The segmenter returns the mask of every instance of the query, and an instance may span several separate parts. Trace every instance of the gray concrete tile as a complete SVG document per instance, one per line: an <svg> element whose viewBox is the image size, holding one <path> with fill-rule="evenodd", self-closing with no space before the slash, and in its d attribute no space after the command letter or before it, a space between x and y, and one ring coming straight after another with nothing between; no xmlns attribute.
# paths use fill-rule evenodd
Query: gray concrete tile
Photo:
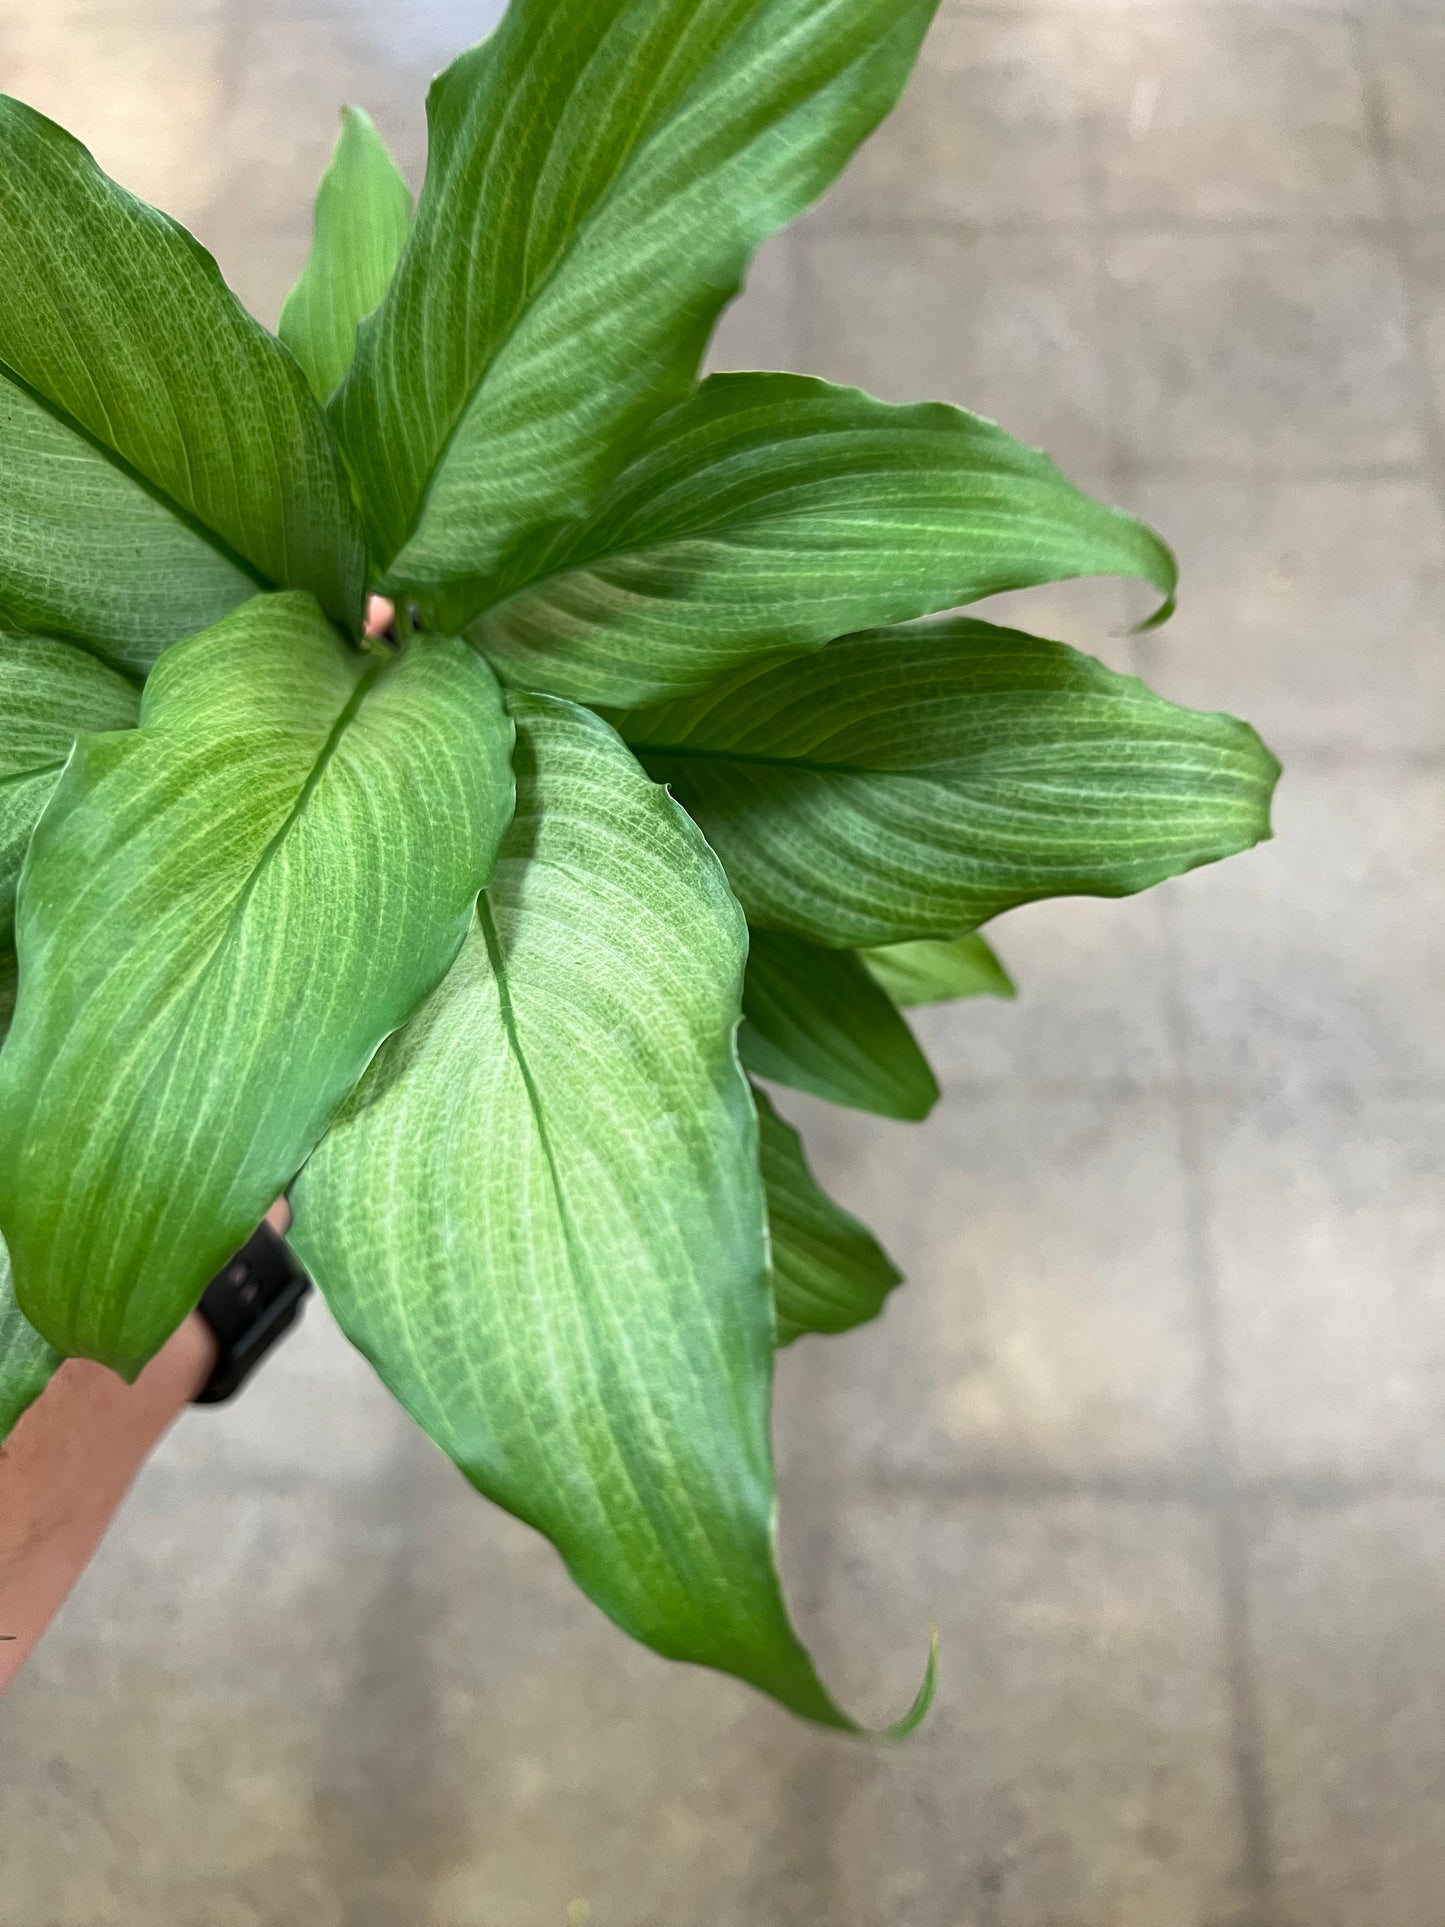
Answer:
<svg viewBox="0 0 1445 1927"><path fill-rule="evenodd" d="M1141 463L1272 464L1305 471L1421 461L1423 452L1411 363L1404 290L1388 243L1365 234L1327 236L1283 230L1276 232L1155 233L1116 237L1107 249L1108 341L1121 442L1128 456Z"/></svg>
<svg viewBox="0 0 1445 1927"><path fill-rule="evenodd" d="M1138 489L1148 517L1166 533L1181 561L1180 609L1168 625L1138 640L1135 653L1147 681L1173 699L1204 709L1226 708L1247 717L1287 762L1296 749L1416 754L1445 752L1445 520L1433 487L1414 480L1278 481L1248 474L1237 480L1178 480L1152 475Z"/></svg>
<svg viewBox="0 0 1445 1927"><path fill-rule="evenodd" d="M902 1751L848 1751L833 1769L834 1927L1064 1927L1199 1927L1237 1917L1239 1852L1212 1529L1204 1519L1167 1506L1114 1506L1083 1500L1045 1504L930 1506L921 1502L851 1507L831 1594L837 1604L828 1643L837 1670L883 1710L897 1706L915 1681L926 1615L935 1613L941 1633L941 1690L932 1722Z"/></svg>
<svg viewBox="0 0 1445 1927"><path fill-rule="evenodd" d="M367 1718L367 1685L357 1661L364 1615L385 1592L406 1501L395 1477L375 1484L365 1525L352 1488L338 1495L320 1474L299 1490L258 1489L248 1480L199 1484L161 1456L148 1470L107 1544L0 1713L0 1822L7 1845L0 1868L0 1915L9 1927L125 1927L143 1919L149 1927L291 1927L339 1927L346 1918L346 1877L327 1850L325 1811L339 1784L332 1729L342 1707Z"/></svg>
<svg viewBox="0 0 1445 1927"><path fill-rule="evenodd" d="M1438 1179L1445 1101L1314 1093L1240 1105L1207 1105L1202 1116L1203 1157L1230 1411L1241 1476L1248 1480L1445 1481L1445 1307L1438 1287L1445 1267L1445 1199Z"/></svg>
<svg viewBox="0 0 1445 1927"><path fill-rule="evenodd" d="M1434 1927L1445 1915L1445 1674L1439 1662L1439 1629L1445 1610L1445 1507L1385 1498L1340 1511L1261 1510L1252 1558L1252 1618L1280 1918L1314 1927Z"/></svg>
<svg viewBox="0 0 1445 1927"><path fill-rule="evenodd" d="M1168 1005L1168 955L1156 905L1147 895L1122 902L1070 898L1024 907L998 920L987 932L1018 986L1017 1000L979 999L913 1012L912 1020L925 1049L948 1088L973 1092L984 1086L1091 1088L1145 1087L1166 1081L1172 1068Z"/></svg>
<svg viewBox="0 0 1445 1927"><path fill-rule="evenodd" d="M1054 10L947 18L936 24L899 108L862 150L819 211L819 225L862 223L893 229L912 222L1002 223L1012 221L1083 222L1088 214L1082 147L1074 100L1074 53L1065 16Z"/></svg>
<svg viewBox="0 0 1445 1927"><path fill-rule="evenodd" d="M1170 1105L1158 1096L999 1093L953 1086L927 1126L893 1127L784 1095L779 1102L801 1124L815 1171L833 1197L873 1226L908 1278L880 1321L844 1339L810 1340L827 1391L826 1436L815 1449L863 1480L960 1488L1064 1479L1189 1477L1203 1451L1202 1366L1185 1239L1185 1179Z"/></svg>
<svg viewBox="0 0 1445 1927"><path fill-rule="evenodd" d="M797 253L794 238L784 232L765 244L753 261L742 295L724 313L707 355L707 370L803 370L806 358L802 351Z"/></svg>
<svg viewBox="0 0 1445 1927"><path fill-rule="evenodd" d="M73 0L53 7L19 6L8 0L0 9L4 65L2 88L60 123L85 144L105 170L129 190L188 224L225 179L216 136L227 102L228 38L223 14L201 7L193 14L157 5L133 14L78 14Z"/></svg>
<svg viewBox="0 0 1445 1927"><path fill-rule="evenodd" d="M1408 230L1405 248L1408 274L1420 330L1425 369L1437 420L1445 422L1445 229L1426 226Z"/></svg>
<svg viewBox="0 0 1445 1927"><path fill-rule="evenodd" d="M1382 185L1371 145L1364 92L1351 26L1341 14L1185 7L1101 11L1087 6L1070 14L1076 44L1072 65L1079 81L1104 212L1117 220L1259 219L1341 222L1384 215Z"/></svg>
<svg viewBox="0 0 1445 1927"><path fill-rule="evenodd" d="M584 1907L596 1927L787 1927L812 1921L818 1896L808 1831L809 1788L841 1741L797 1723L738 1683L666 1663L633 1645L575 1590L552 1550L532 1533L491 1511L459 1484L442 1498L412 1556L431 1611L417 1654L430 1682L430 1717L423 1741L435 1760L448 1818L446 1848L428 1867L424 1927L477 1927L477 1923L568 1922ZM357 1855L367 1855L367 1834L386 1819L365 1771L357 1776L364 1804L354 1817Z"/></svg>
<svg viewBox="0 0 1445 1927"><path fill-rule="evenodd" d="M808 362L830 379L856 384L889 400L948 399L998 421L1022 440L1044 447L1083 486L1103 486L1110 472L1109 422L1098 346L1097 287L1091 250L1082 239L1061 233L978 235L895 232L827 236L808 228L799 235Z"/></svg>
<svg viewBox="0 0 1445 1927"><path fill-rule="evenodd" d="M1445 898L1427 882L1445 870L1445 774L1395 758L1332 766L1295 759L1280 789L1275 841L1227 864L1170 883L1160 893L1176 944L1186 1007L1192 1075L1203 1088L1382 1091L1440 1090L1445 1076Z"/></svg>
<svg viewBox="0 0 1445 1927"><path fill-rule="evenodd" d="M790 1927L810 1921L815 1876L797 1814L832 1740L797 1723L741 1685L663 1662L633 1645L577 1592L550 1546L473 1494L372 1383L349 1387L356 1414L369 1411L375 1436L347 1463L356 1438L321 1434L302 1373L278 1374L289 1345L233 1409L186 1419L145 1474L107 1545L0 1715L0 1918L9 1927L353 1927L476 1927L476 1922L570 1922L584 1901L594 1921L625 1927ZM793 1570L810 1556L806 1515L785 1546Z"/></svg>
<svg viewBox="0 0 1445 1927"><path fill-rule="evenodd" d="M1399 203L1408 220L1438 223L1445 215L1445 132L1440 124L1439 103L1445 91L1445 22L1427 8L1412 17L1369 18L1365 30L1365 51L1378 89L1387 135L1390 166Z"/></svg>

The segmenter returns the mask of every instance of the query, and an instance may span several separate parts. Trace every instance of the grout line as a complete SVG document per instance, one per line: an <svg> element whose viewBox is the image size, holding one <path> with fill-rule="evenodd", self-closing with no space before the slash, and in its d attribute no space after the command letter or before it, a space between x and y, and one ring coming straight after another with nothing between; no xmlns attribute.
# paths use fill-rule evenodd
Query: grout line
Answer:
<svg viewBox="0 0 1445 1927"><path fill-rule="evenodd" d="M1171 906L1165 901L1160 907L1165 949L1165 1002L1175 1062L1174 1109L1186 1186L1185 1235L1188 1273L1201 1345L1207 1441L1203 1481L1215 1512L1224 1662L1230 1699L1236 1786L1242 1831L1243 1877L1261 1920L1271 1917L1274 1877L1269 1808L1248 1593L1248 1554L1236 1441L1229 1401L1229 1376L1212 1227L1212 1205L1201 1134L1198 1095L1192 1082L1189 1019Z"/></svg>
<svg viewBox="0 0 1445 1927"><path fill-rule="evenodd" d="M875 240L903 232L925 238L960 241L991 238L1087 238L1096 232L1109 240L1276 239L1297 237L1305 240L1378 239L1389 234L1392 224L1389 214L1310 218L1302 216L1198 216L1165 211L1134 216L1110 216L1101 211L1090 217L1014 214L996 217L895 214L831 214L826 201L800 219L800 240L837 239ZM1439 222L1423 216L1418 219L1401 216L1407 228L1433 233Z"/></svg>
<svg viewBox="0 0 1445 1927"><path fill-rule="evenodd" d="M893 1467L864 1472L859 1484L869 1497L894 1503L921 1502L933 1507L1064 1504L1081 1501L1122 1508L1167 1507L1214 1515L1220 1511L1221 1491L1217 1476L1206 1467L1197 1471L1132 1469L1077 1473L1064 1469L982 1465L954 1474ZM1445 1508L1445 1479L1435 1481L1412 1478L1353 1479L1335 1474L1274 1473L1238 1478L1229 1491L1227 1502L1247 1511L1273 1509L1298 1514L1348 1510L1402 1501Z"/></svg>
<svg viewBox="0 0 1445 1927"><path fill-rule="evenodd" d="M1417 288L1412 237L1414 229L1403 208L1387 114L1377 71L1369 53L1366 28L1360 19L1350 21L1354 55L1365 102L1367 135L1378 172L1382 201L1386 209L1386 226L1403 292L1412 382L1439 505L1445 513L1445 406L1432 378L1426 344L1426 316Z"/></svg>
<svg viewBox="0 0 1445 1927"><path fill-rule="evenodd" d="M1270 1919L1275 1882L1248 1609L1246 1553L1238 1501L1234 1443L1227 1394L1227 1377L1195 1095L1192 1084L1184 987L1168 900L1156 906L1163 940L1163 984L1173 1069L1171 1102L1185 1179L1185 1244L1201 1374L1204 1442L1200 1478L1214 1518L1222 1658L1230 1715L1234 1792L1239 1825L1239 1885L1257 1927ZM1107 463L1116 500L1125 501L1139 482L1122 434L1123 402L1114 344L1117 340L1110 249L1114 234L1107 219L1101 156L1095 151L1092 117L1079 113L1086 204L1090 210L1096 311L1106 422ZM1144 639L1135 635L1128 649L1137 674L1146 680L1152 656Z"/></svg>

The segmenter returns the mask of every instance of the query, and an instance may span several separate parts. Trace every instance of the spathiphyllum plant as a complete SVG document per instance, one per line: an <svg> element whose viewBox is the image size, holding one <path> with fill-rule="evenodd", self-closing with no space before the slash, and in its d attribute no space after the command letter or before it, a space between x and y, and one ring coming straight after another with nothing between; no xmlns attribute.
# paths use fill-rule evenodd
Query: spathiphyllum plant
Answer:
<svg viewBox="0 0 1445 1927"><path fill-rule="evenodd" d="M588 1596L656 1652L737 1674L810 1719L847 1727L790 1624L775 1568L770 1402L776 1348L875 1318L899 1275L867 1231L818 1190L798 1142L748 1074L893 1118L923 1118L938 1092L900 1007L1011 988L979 929L1015 905L1056 895L1125 896L1264 837L1277 765L1246 725L1173 706L1072 648L950 612L998 592L1093 574L1141 578L1171 607L1175 567L1153 532L1076 490L1042 454L951 405L894 406L796 373L698 374L711 331L761 242L817 198L898 98L936 0L516 0L500 29L434 83L427 174L417 207L367 119L351 111L319 196L313 252L274 337L245 313L194 239L110 181L71 136L19 102L0 99L0 941L5 952L0 1091L0 1437L69 1354L136 1375L281 1193L294 1207L293 1243L350 1340L479 1491L547 1534ZM369 595L396 606L385 637L365 636Z"/></svg>

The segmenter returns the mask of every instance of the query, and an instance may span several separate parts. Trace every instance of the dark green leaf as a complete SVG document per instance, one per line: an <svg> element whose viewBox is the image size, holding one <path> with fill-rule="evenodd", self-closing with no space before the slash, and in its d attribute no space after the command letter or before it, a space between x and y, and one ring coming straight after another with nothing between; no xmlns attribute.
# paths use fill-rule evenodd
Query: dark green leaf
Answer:
<svg viewBox="0 0 1445 1927"><path fill-rule="evenodd" d="M52 1349L28 1323L15 1300L8 1254L0 1241L0 1447L4 1444L19 1419L45 1388L62 1362L61 1355Z"/></svg>
<svg viewBox="0 0 1445 1927"><path fill-rule="evenodd" d="M81 739L33 837L16 915L21 993L0 1062L0 1220L25 1315L58 1350L94 1356L130 1375L160 1346L302 1163L381 1042L440 980L458 950L511 808L510 726L491 672L458 639L422 638L391 661L344 646L308 595L255 598L216 627L169 649L147 682L139 730Z"/></svg>
<svg viewBox="0 0 1445 1927"><path fill-rule="evenodd" d="M838 1334L876 1318L902 1276L864 1225L834 1204L819 1187L810 1170L798 1134L778 1116L763 1091L754 1089L760 1124L761 1166L769 1212L778 1345L785 1346L807 1333Z"/></svg>
<svg viewBox="0 0 1445 1927"><path fill-rule="evenodd" d="M78 734L133 728L139 714L139 695L133 684L76 646L53 640L0 634L0 943L10 942L16 884L32 832Z"/></svg>
<svg viewBox="0 0 1445 1927"><path fill-rule="evenodd" d="M811 656L741 669L701 695L616 719L653 774L668 782L704 828L753 924L789 930L828 945L869 947L972 929L1013 905L1057 895L1121 896L1248 848L1269 834L1269 804L1279 766L1248 727L1225 716L1183 710L1063 645L961 618L846 638Z"/></svg>
<svg viewBox="0 0 1445 1927"><path fill-rule="evenodd" d="M378 307L389 286L411 225L412 201L409 187L365 112L349 106L343 110L341 136L317 194L313 248L301 276L281 311L277 332L299 361L316 396L324 403L336 389L352 364L358 323Z"/></svg>
<svg viewBox="0 0 1445 1927"><path fill-rule="evenodd" d="M935 1078L898 1008L854 952L825 949L783 932L753 931L743 999L744 1022L738 1042L743 1063L752 1073L843 1105L899 1119L917 1120L926 1116L940 1096Z"/></svg>
<svg viewBox="0 0 1445 1927"><path fill-rule="evenodd" d="M983 936L974 933L951 940L922 940L863 951L863 962L899 1008L909 1008L983 995L1010 998L1016 996L1016 986Z"/></svg>
<svg viewBox="0 0 1445 1927"><path fill-rule="evenodd" d="M371 544L394 584L426 592L463 577L490 577L537 527L584 515L622 461L628 436L687 393L709 334L760 242L817 198L897 98L938 0L514 0L495 36L457 61L434 85L427 109L432 150L413 234L384 307L361 331L354 369L333 406L345 446L365 486Z"/></svg>
<svg viewBox="0 0 1445 1927"><path fill-rule="evenodd" d="M800 375L717 375L658 423L590 519L537 545L494 590L495 605L467 632L506 678L592 703L637 704L696 690L752 656L819 645L848 632L935 613L997 593L1084 574L1138 575L1171 597L1176 575L1169 552L1150 530L1076 491L1043 454L1023 446L992 424L941 403L899 408Z"/></svg>
<svg viewBox="0 0 1445 1927"><path fill-rule="evenodd" d="M30 1326L15 1300L8 1253L0 1239L0 1447L22 1415L45 1388L62 1359ZM15 1002L16 972L14 955L0 949L0 1045L8 1030Z"/></svg>
<svg viewBox="0 0 1445 1927"><path fill-rule="evenodd" d="M117 665L145 669L165 644L203 628L261 587L309 588L334 620L359 626L365 564L342 463L326 423L293 359L233 299L210 256L176 223L117 188L71 136L22 104L0 95L0 623L80 640Z"/></svg>
<svg viewBox="0 0 1445 1927"><path fill-rule="evenodd" d="M789 1624L773 1562L773 1476L768 1424L774 1332L754 1112L731 1045L746 948L745 928L718 866L693 826L596 717L548 697L516 698L518 812L471 935L445 984L383 1052L294 1188L295 1243L343 1326L408 1410L480 1489L556 1543L578 1584L626 1630L664 1654L737 1673L813 1719L844 1725Z"/></svg>

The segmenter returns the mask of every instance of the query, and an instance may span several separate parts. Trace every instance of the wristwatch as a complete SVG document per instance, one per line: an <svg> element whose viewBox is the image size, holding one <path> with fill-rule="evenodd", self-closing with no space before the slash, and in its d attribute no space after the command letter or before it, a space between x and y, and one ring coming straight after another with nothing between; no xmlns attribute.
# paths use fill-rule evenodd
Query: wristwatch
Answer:
<svg viewBox="0 0 1445 1927"><path fill-rule="evenodd" d="M263 1357L297 1321L312 1283L279 1234L264 1224L206 1288L197 1309L215 1337L218 1355L212 1372L192 1403L219 1404L233 1397Z"/></svg>

